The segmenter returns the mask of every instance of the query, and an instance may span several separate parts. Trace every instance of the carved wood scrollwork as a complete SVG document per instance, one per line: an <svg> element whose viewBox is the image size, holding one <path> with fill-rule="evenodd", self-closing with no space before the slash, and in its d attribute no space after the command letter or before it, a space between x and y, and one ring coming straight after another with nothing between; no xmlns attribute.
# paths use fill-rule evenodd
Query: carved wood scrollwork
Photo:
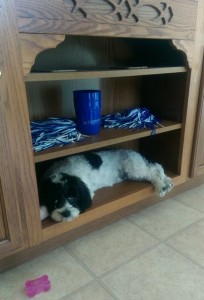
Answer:
<svg viewBox="0 0 204 300"><path fill-rule="evenodd" d="M36 56L42 51L49 48L54 48L59 44L65 39L65 35L60 35L40 34L30 34L20 33L21 52L23 64L23 71L24 75L28 75L30 72L31 68L34 63Z"/></svg>
<svg viewBox="0 0 204 300"><path fill-rule="evenodd" d="M194 51L194 41L182 40L172 40L172 43L175 48L176 46L176 49L182 51L186 56L188 62L189 68L192 68L192 64Z"/></svg>
<svg viewBox="0 0 204 300"><path fill-rule="evenodd" d="M156 1L154 0L119 0L105 0L101 1L91 0L72 0L72 7L70 7L70 0L63 0L64 5L68 8L70 13L77 19L82 19L91 20L97 22L101 16L109 22L112 20L112 22L125 23L139 24L148 22L157 25L165 25L171 22L174 15L173 13L173 9L171 5L171 0Z"/></svg>

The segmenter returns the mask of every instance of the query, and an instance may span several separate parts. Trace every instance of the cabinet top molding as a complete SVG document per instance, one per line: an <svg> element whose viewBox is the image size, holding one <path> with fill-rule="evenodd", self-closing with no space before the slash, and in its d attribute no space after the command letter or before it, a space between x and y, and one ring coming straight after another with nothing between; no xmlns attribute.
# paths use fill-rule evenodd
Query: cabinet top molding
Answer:
<svg viewBox="0 0 204 300"><path fill-rule="evenodd" d="M195 31L198 1L190 0L165 0L161 1L155 0L136 0L132 1L128 0L51 0L47 1L43 0L16 0L19 31L29 33L48 33L85 35L122 36L150 38L163 38L184 39L193 40Z"/></svg>

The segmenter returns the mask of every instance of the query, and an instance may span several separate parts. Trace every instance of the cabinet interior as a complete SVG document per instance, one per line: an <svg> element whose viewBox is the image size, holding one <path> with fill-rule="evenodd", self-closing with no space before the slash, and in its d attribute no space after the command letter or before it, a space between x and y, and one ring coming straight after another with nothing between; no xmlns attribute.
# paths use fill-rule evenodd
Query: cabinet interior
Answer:
<svg viewBox="0 0 204 300"><path fill-rule="evenodd" d="M175 178L180 175L181 169L180 160L182 148L182 131L184 127L185 104L187 91L188 71L185 55L173 47L170 40L158 40L144 39L77 36L66 36L65 41L55 48L45 50L37 56L30 74L25 78L30 120L41 120L51 117L64 117L71 118L75 117L72 91L79 89L100 89L102 93L102 114L121 112L127 109L137 107L146 107L155 115L160 118L164 127L158 128L155 135L151 135L151 130L134 130L102 129L99 135L88 138L85 142L72 144L58 149L54 148L33 154L36 165L36 170L44 170L55 159L59 159L63 156L103 148L131 148L137 150L148 159L162 164L167 174ZM118 201L118 206L124 207L153 194L153 188L146 183L140 183L124 182L111 188L107 188L97 192L93 205L89 210L79 217L86 223L99 207L107 206L111 213L118 209L112 204ZM49 220L45 220L42 225L45 229L55 223ZM78 220L74 220L72 224L77 224Z"/></svg>
<svg viewBox="0 0 204 300"><path fill-rule="evenodd" d="M48 49L41 52L37 57L31 71L34 72L60 70L80 70L95 69L97 70L133 67L143 66L154 67L180 66L185 64L185 55L172 46L171 40L165 40L130 38L104 37L84 36L66 36L65 40L54 49Z"/></svg>

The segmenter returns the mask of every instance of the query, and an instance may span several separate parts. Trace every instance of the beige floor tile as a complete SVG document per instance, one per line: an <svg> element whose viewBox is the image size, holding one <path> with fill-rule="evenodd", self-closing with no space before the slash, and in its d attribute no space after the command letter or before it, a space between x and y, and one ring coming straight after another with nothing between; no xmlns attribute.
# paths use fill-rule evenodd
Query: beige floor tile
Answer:
<svg viewBox="0 0 204 300"><path fill-rule="evenodd" d="M92 285L81 290L71 297L66 297L62 299L64 300L114 300L114 298L102 287L97 283L93 283Z"/></svg>
<svg viewBox="0 0 204 300"><path fill-rule="evenodd" d="M29 279L34 279L45 274L48 275L51 282L51 290L46 293L40 294L35 298L46 300L53 300L58 299L79 288L93 279L63 248L58 248L58 249L48 253L40 256L16 268L10 270L4 273L0 274L0 300L8 300L12 299L19 300L28 299L24 293L24 282Z"/></svg>
<svg viewBox="0 0 204 300"><path fill-rule="evenodd" d="M68 245L66 249L70 249L98 276L99 276L126 261L130 258L140 253L146 249L153 246L153 245L157 244L157 240L156 240L135 226L135 225L124 219L114 223L88 235L77 240Z"/></svg>
<svg viewBox="0 0 204 300"><path fill-rule="evenodd" d="M177 195L178 196L173 197L173 199L174 199L190 206L194 208L200 210L198 211L204 212L204 184L200 185L200 186L185 192Z"/></svg>
<svg viewBox="0 0 204 300"><path fill-rule="evenodd" d="M110 290L121 300L193 300L191 299L200 300L204 300L204 271L186 259L181 255L164 245L160 245L142 256L137 258L110 274L104 277L103 281Z"/></svg>
<svg viewBox="0 0 204 300"><path fill-rule="evenodd" d="M200 222L196 224L189 227L189 228L168 240L167 243L187 256L197 263L203 266L204 268L204 221L200 221ZM203 298L204 300L204 295Z"/></svg>
<svg viewBox="0 0 204 300"><path fill-rule="evenodd" d="M135 214L130 216L129 219L130 220L139 226L160 239L165 239L171 235L191 224L204 217L204 214L197 211L179 202L170 199L164 201L157 204L151 206Z"/></svg>

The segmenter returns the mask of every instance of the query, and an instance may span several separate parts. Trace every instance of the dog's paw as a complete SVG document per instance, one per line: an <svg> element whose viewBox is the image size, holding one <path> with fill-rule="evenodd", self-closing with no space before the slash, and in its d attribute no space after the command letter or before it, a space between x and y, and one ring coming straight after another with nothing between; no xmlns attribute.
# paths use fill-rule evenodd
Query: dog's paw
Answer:
<svg viewBox="0 0 204 300"><path fill-rule="evenodd" d="M47 208L44 206L40 206L40 217L41 221L47 218L49 215Z"/></svg>
<svg viewBox="0 0 204 300"><path fill-rule="evenodd" d="M166 193L170 191L173 187L174 185L172 180L171 179L171 178L165 176L165 177L160 188L159 189L159 196L161 197L165 196Z"/></svg>

